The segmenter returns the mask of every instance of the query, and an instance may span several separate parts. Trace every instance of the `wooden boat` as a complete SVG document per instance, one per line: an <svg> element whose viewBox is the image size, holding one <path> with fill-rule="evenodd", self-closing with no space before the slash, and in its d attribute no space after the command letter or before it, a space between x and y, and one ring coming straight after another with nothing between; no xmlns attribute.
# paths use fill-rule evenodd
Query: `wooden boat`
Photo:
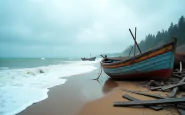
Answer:
<svg viewBox="0 0 185 115"><path fill-rule="evenodd" d="M85 58L81 58L83 62L84 61L95 61L96 57L87 58L83 57Z"/></svg>
<svg viewBox="0 0 185 115"><path fill-rule="evenodd" d="M126 59L121 59L117 60L109 58L106 58L102 59L100 63L105 73L112 78L118 80L122 80L127 79L132 80L151 79L162 80L166 80L169 78L173 71L174 62L175 54L176 43L176 39L173 40L173 41L162 46L148 51L140 54L136 56Z"/></svg>
<svg viewBox="0 0 185 115"><path fill-rule="evenodd" d="M120 79L118 80L125 79L150 79L165 80L169 78L173 71L174 61L175 51L176 41L173 41L160 47L146 52L131 58L126 59L122 60L115 60L107 58L105 58L100 62L102 67L103 67L104 72L109 76L114 79Z"/></svg>

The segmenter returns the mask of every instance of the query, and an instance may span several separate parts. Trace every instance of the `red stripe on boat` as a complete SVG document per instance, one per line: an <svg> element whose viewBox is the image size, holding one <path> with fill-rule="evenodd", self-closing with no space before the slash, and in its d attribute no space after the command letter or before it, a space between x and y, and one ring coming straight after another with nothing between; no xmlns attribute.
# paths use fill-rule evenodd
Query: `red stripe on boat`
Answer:
<svg viewBox="0 0 185 115"><path fill-rule="evenodd" d="M113 74L115 75L111 74L106 74L108 75L112 78L118 80L136 80L140 79L138 80L144 79L148 79L163 80L167 80L171 75L173 71L173 69L163 69L164 70L149 71L151 72L138 73L126 74L122 75L116 74L118 75Z"/></svg>

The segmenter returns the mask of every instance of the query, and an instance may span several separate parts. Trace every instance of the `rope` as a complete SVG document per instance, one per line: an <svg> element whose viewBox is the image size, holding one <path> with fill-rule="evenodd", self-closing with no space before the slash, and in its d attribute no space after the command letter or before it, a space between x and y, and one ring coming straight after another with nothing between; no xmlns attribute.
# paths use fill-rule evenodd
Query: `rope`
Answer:
<svg viewBox="0 0 185 115"><path fill-rule="evenodd" d="M99 71L100 69L100 73L96 79L92 79L94 80L98 80L102 73L102 68L101 65Z"/></svg>

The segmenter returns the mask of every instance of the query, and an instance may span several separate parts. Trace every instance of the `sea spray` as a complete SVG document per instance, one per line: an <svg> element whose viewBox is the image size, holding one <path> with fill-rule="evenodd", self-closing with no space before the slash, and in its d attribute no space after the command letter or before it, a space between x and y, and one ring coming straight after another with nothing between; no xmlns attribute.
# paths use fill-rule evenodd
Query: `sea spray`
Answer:
<svg viewBox="0 0 185 115"><path fill-rule="evenodd" d="M48 97L47 93L49 90L48 88L58 85L64 84L67 80L62 78L65 77L92 71L96 69L97 68L93 65L99 61L90 62L74 61L65 61L67 62L61 64L55 65L44 66L35 68L13 69L0 70L0 115L13 115L18 113L34 103L41 101L47 98Z"/></svg>

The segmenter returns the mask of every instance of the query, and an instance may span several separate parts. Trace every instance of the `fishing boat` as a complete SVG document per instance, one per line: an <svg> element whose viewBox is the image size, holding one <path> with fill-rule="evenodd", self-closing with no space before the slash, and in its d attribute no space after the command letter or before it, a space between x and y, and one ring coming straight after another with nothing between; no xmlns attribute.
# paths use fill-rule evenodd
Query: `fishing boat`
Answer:
<svg viewBox="0 0 185 115"><path fill-rule="evenodd" d="M130 58L125 59L115 59L104 57L101 61L100 63L105 73L112 78L118 80L135 80L148 79L163 80L167 80L171 75L173 71L174 62L176 45L176 39L173 39L172 41L159 47L152 49L143 53L140 51L140 54L137 55ZM138 49L141 50L140 49L136 41L136 37L134 37L130 29L129 29L134 39Z"/></svg>
<svg viewBox="0 0 185 115"><path fill-rule="evenodd" d="M82 59L82 61L95 61L96 57L91 57L91 55L90 53L90 58L85 58L85 57L80 59Z"/></svg>
<svg viewBox="0 0 185 115"><path fill-rule="evenodd" d="M83 62L84 61L95 61L96 57L87 58L83 57L85 58L81 58Z"/></svg>

